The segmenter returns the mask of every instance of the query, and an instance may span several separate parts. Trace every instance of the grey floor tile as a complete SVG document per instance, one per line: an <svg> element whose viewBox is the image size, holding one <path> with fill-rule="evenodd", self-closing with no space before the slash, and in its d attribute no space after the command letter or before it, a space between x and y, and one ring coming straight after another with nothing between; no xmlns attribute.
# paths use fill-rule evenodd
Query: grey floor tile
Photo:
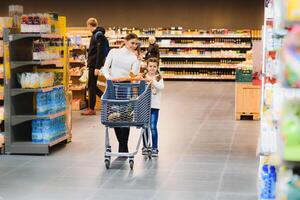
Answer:
<svg viewBox="0 0 300 200"><path fill-rule="evenodd" d="M255 194L257 189L257 176L255 172L251 172L241 169L238 171L234 171L236 172L230 171L226 171L222 180L220 192L230 192L235 193L233 192L244 193L250 193Z"/></svg>
<svg viewBox="0 0 300 200"><path fill-rule="evenodd" d="M154 199L155 200L193 200L215 200L215 193L198 192L194 191L187 192L169 191L161 191L157 193Z"/></svg>
<svg viewBox="0 0 300 200"><path fill-rule="evenodd" d="M73 189L65 188L67 187L61 188L53 187L50 185L47 186L37 192L33 193L29 196L30 199L39 200L37 199L46 200L60 199L67 200L83 200L91 198L97 191L96 189L78 189L80 188Z"/></svg>
<svg viewBox="0 0 300 200"><path fill-rule="evenodd" d="M217 191L219 180L205 181L185 180L174 178L170 178L161 188L161 190L179 191L198 192L208 192L213 193L217 192Z"/></svg>
<svg viewBox="0 0 300 200"><path fill-rule="evenodd" d="M150 190L135 190L134 188L130 190L123 190L117 189L119 190L109 189L104 189L97 191L97 193L91 198L88 200L97 200L101 199L110 200L145 200L150 199L153 197L154 193Z"/></svg>
<svg viewBox="0 0 300 200"><path fill-rule="evenodd" d="M259 197L255 194L249 194L233 193L220 193L219 196L220 197L216 200L257 200L258 198Z"/></svg>

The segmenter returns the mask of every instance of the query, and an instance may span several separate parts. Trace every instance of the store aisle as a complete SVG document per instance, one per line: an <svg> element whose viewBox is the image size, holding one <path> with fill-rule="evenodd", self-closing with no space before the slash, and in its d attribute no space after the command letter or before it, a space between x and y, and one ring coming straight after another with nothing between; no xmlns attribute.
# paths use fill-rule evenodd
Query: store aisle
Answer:
<svg viewBox="0 0 300 200"><path fill-rule="evenodd" d="M73 120L73 142L65 147L56 149L50 156L0 156L0 200L29 199L96 200L101 199L125 200L146 199L157 200L166 199L175 200L179 199L200 200L256 200L257 160L255 156L259 123L251 121L234 121L234 83L194 82L167 82L163 97L163 102L159 124L159 143L160 149L159 158L148 161L140 155L135 158L134 170L130 171L127 161L116 159L112 164L112 169L106 171L103 159L103 146L104 130L99 121L99 116L82 118L78 113L74 113ZM136 134L132 130L131 139L131 146L133 146Z"/></svg>

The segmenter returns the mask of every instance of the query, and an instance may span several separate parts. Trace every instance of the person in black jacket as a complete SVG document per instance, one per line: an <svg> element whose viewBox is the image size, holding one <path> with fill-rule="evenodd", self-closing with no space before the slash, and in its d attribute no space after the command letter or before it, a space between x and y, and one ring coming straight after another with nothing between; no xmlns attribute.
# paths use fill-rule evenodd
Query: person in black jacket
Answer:
<svg viewBox="0 0 300 200"><path fill-rule="evenodd" d="M87 66L89 70L88 83L89 101L89 105L88 109L84 112L83 111L82 115L95 115L96 113L94 109L95 107L96 99L96 95L100 97L101 97L103 93L101 91L97 86L97 83L98 75L102 66L104 65L106 53L106 47L105 45L107 41L107 39L105 36L105 29L102 27L98 27L98 23L96 19L94 18L89 18L87 21L87 26L88 30L92 32L92 34L89 47L88 54Z"/></svg>
<svg viewBox="0 0 300 200"><path fill-rule="evenodd" d="M145 60L147 60L152 57L154 57L158 59L160 58L159 47L157 43L156 42L156 38L152 36L150 36L149 39L149 46L147 50L147 52L145 56Z"/></svg>

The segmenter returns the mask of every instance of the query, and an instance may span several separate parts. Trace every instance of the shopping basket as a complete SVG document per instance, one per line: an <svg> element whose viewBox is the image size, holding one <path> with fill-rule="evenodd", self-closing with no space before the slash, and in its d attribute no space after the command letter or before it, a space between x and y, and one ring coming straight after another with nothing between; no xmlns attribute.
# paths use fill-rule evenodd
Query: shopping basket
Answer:
<svg viewBox="0 0 300 200"><path fill-rule="evenodd" d="M151 87L144 82L143 80L138 83L121 83L117 82L117 83L108 80L106 90L101 99L102 103L101 116L101 123L106 126L105 143L105 162L107 170L110 166L110 162L111 156L117 156L128 157L129 159L130 168L132 169L134 162L133 160L138 151L143 135L145 139L149 138L151 137L145 135L151 132L145 130L149 129L151 110ZM109 128L113 128L116 127L137 127L141 130L136 149L134 152L129 153L111 153L111 147L109 141ZM146 142L148 150L148 157L151 158L151 151L150 142L147 140Z"/></svg>

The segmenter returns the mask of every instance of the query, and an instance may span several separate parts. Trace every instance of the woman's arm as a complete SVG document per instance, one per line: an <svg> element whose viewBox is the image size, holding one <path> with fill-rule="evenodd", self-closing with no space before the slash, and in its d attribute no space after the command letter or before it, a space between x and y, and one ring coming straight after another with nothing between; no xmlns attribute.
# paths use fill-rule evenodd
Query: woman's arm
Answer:
<svg viewBox="0 0 300 200"><path fill-rule="evenodd" d="M141 60L137 59L133 64L132 67L132 72L134 75L138 75L140 71L140 68Z"/></svg>
<svg viewBox="0 0 300 200"><path fill-rule="evenodd" d="M113 54L114 50L110 50L106 58L104 65L101 70L106 79L111 79L110 70L110 69L112 62L113 58Z"/></svg>

